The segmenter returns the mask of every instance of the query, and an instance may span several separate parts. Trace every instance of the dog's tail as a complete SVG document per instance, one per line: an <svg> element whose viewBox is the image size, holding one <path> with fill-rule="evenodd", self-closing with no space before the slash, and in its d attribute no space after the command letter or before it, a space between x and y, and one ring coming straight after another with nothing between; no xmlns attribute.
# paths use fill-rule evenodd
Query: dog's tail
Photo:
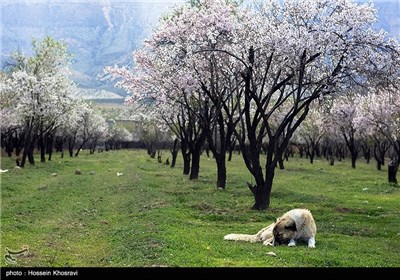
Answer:
<svg viewBox="0 0 400 280"><path fill-rule="evenodd" d="M224 236L224 240L242 241L250 242L252 243L259 242L260 240L257 234L252 235L248 234L239 234L231 233L233 234L228 234Z"/></svg>
<svg viewBox="0 0 400 280"><path fill-rule="evenodd" d="M275 223L271 223L271 224L264 228L263 228L256 234L250 235L252 234L235 234L237 233L228 234L224 236L224 240L244 241L253 243L258 242L262 242L266 245L271 243L273 239L273 228L275 225Z"/></svg>

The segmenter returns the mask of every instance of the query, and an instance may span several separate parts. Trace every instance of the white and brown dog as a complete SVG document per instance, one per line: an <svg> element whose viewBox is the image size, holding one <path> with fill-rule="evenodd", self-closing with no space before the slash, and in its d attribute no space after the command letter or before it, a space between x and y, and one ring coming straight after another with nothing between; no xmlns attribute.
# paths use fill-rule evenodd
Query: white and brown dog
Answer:
<svg viewBox="0 0 400 280"><path fill-rule="evenodd" d="M262 229L256 234L252 235L248 234L229 234L224 236L225 241L226 240L244 241L253 243L257 242L261 242L265 245L273 245L271 246L286 244L289 246L296 246L296 242L306 242L310 248L315 248L316 225L313 217L311 213L308 209L292 209L281 216L273 223Z"/></svg>

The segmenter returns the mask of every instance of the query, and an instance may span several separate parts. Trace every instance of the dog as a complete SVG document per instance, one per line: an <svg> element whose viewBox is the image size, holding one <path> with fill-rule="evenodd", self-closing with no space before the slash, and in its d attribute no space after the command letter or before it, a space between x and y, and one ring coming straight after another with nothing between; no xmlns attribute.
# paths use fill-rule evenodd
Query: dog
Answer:
<svg viewBox="0 0 400 280"><path fill-rule="evenodd" d="M236 234L234 233L225 235L224 240L244 241L253 243L257 242L261 242L265 245L275 246L280 245L296 246L297 242L306 242L309 248L315 248L316 239L315 239L317 230L315 221L311 213L308 209L291 209L280 217L273 223L262 229L256 234L251 235L249 234Z"/></svg>

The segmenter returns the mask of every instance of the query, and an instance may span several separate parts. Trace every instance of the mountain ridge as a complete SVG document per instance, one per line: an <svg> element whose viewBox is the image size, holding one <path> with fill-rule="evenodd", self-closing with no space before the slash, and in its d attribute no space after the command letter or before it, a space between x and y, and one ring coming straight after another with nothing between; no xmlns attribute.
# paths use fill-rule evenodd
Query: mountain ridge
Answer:
<svg viewBox="0 0 400 280"><path fill-rule="evenodd" d="M72 61L72 78L83 91L83 97L88 98L124 98L128 93L114 87L112 82L101 79L105 66L121 65L132 65L132 52L141 46L144 39L150 35L152 26L156 25L160 16L171 10L174 4L180 3L184 0L147 1L47 1L17 1L1 2L1 57L2 65L12 51L20 50L30 56L32 38L40 39L48 35L67 44L68 50L74 57ZM379 19L377 26L384 29L400 41L400 1L383 0L374 2L378 12Z"/></svg>
<svg viewBox="0 0 400 280"><path fill-rule="evenodd" d="M151 27L157 23L158 17L167 11L173 5L173 1L164 1L162 6L155 2L142 1L128 2L93 1L87 2L80 1L66 2L53 1L49 2L41 1L37 2L2 2L1 33L1 56L2 66L11 52L19 50L25 54L31 55L32 44L32 38L39 39L50 36L67 44L68 50L73 56L71 63L72 78L83 91L82 93L85 98L95 98L101 96L106 92L113 93L106 98L116 98L114 94L119 95L122 99L127 94L122 90L115 88L111 82L100 79L105 66L114 65L127 65L132 64L132 52L141 46L142 41L151 33ZM97 96L93 89L99 90Z"/></svg>

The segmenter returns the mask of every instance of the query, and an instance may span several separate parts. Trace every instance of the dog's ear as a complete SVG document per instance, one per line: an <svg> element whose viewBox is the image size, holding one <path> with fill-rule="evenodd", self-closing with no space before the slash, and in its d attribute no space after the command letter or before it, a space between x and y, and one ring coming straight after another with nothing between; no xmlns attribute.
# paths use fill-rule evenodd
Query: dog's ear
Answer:
<svg viewBox="0 0 400 280"><path fill-rule="evenodd" d="M287 224L284 227L285 229L293 231L297 231L296 224L294 220L289 220Z"/></svg>

